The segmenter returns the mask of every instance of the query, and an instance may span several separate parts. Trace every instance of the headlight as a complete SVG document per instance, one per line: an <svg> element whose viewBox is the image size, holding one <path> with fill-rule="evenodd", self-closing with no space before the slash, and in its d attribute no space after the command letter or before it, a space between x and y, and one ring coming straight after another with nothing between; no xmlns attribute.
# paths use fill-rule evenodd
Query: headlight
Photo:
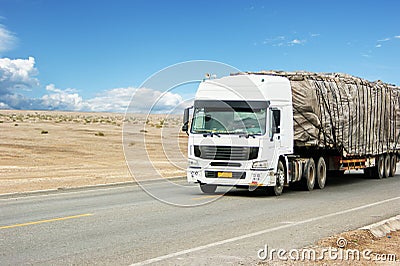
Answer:
<svg viewBox="0 0 400 266"><path fill-rule="evenodd" d="M255 161L257 162L253 162L252 167L254 169L267 169L268 167L268 161Z"/></svg>
<svg viewBox="0 0 400 266"><path fill-rule="evenodd" d="M199 166L199 162L198 161L193 159L189 159L188 162L189 167L198 167Z"/></svg>

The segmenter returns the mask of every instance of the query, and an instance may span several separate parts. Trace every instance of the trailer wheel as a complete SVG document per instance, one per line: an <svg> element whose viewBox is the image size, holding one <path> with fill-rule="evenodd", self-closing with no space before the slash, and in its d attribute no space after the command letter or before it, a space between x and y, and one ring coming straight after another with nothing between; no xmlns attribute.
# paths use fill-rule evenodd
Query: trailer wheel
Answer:
<svg viewBox="0 0 400 266"><path fill-rule="evenodd" d="M310 158L306 164L305 166L305 170L303 174L302 179L303 187L308 190L310 191L313 190L315 183L315 178L316 174L315 167L315 163L313 159L314 158Z"/></svg>
<svg viewBox="0 0 400 266"><path fill-rule="evenodd" d="M373 173L374 177L378 179L382 179L384 177L385 171L385 160L384 156L379 156L378 158L378 162L374 168L373 169Z"/></svg>
<svg viewBox="0 0 400 266"><path fill-rule="evenodd" d="M283 192L284 185L285 181L286 175L285 169L283 163L279 159L278 163L276 177L276 183L274 187L267 187L268 193L269 194L277 196L280 196Z"/></svg>
<svg viewBox="0 0 400 266"><path fill-rule="evenodd" d="M327 173L326 169L326 165L325 161L323 157L320 157L318 160L316 170L317 183L317 187L322 190L325 186Z"/></svg>
<svg viewBox="0 0 400 266"><path fill-rule="evenodd" d="M200 183L200 188L203 193L208 194L214 194L217 188L217 185L201 184Z"/></svg>
<svg viewBox="0 0 400 266"><path fill-rule="evenodd" d="M389 177L390 173L390 164L391 166L390 159L390 155L388 154L384 156L384 178L385 178Z"/></svg>
<svg viewBox="0 0 400 266"><path fill-rule="evenodd" d="M397 168L397 157L396 155L392 155L390 158L390 172L389 176L391 177L395 176L395 175Z"/></svg>

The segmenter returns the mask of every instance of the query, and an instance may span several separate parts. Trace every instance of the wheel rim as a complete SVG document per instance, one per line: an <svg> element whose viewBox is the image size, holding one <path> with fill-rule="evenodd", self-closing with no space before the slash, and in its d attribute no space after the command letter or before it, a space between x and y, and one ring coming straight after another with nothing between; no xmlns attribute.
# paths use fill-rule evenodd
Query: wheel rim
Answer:
<svg viewBox="0 0 400 266"><path fill-rule="evenodd" d="M284 181L284 169L280 168L281 169L278 169L277 173L276 188L279 192L280 191L283 189Z"/></svg>

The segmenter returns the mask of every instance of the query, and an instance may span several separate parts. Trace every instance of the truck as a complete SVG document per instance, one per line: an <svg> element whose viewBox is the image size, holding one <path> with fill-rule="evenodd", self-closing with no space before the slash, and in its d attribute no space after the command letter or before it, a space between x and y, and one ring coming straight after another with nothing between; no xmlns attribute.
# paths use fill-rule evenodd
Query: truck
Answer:
<svg viewBox="0 0 400 266"><path fill-rule="evenodd" d="M378 80L373 82L347 74L335 73L317 73L301 71L292 72L278 71L259 71L234 73L221 78L207 78L200 83L196 93L193 105L184 110L182 130L188 134L188 155L187 182L199 184L201 191L208 194L215 193L218 186L225 186L265 191L276 196L281 195L285 187L296 186L310 191L315 188L324 189L328 177L342 175L347 170L363 170L364 175L381 179L395 175L399 154L400 122L400 88L392 84L388 84Z"/></svg>

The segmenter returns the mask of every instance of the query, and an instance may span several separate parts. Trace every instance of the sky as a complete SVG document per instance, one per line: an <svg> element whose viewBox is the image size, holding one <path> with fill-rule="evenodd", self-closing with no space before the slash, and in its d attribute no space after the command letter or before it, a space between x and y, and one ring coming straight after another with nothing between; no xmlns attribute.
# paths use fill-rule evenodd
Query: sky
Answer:
<svg viewBox="0 0 400 266"><path fill-rule="evenodd" d="M133 94L141 95L143 102L152 102L163 93L157 89L142 87L143 83L154 73L171 65L192 60L210 60L224 63L243 71L275 70L325 72L340 72L354 75L370 80L379 80L400 86L400 1L394 0L350 0L256 1L232 0L206 1L96 0L70 0L66 1L42 0L0 0L0 109L23 109L124 112ZM160 111L167 110L194 94L196 86L188 86L183 89L169 92L163 96L168 98L161 102Z"/></svg>

